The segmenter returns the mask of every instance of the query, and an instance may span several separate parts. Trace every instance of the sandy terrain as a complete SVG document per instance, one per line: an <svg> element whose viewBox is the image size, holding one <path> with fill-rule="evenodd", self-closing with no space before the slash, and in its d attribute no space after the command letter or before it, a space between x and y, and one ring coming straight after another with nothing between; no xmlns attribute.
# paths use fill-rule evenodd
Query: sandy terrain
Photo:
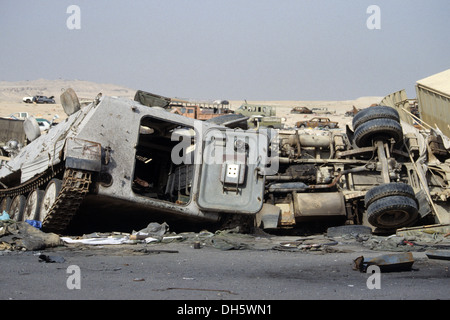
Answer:
<svg viewBox="0 0 450 320"><path fill-rule="evenodd" d="M26 112L34 116L51 120L56 113L60 117L58 122L67 117L60 103L60 95L64 89L73 88L81 101L86 100L93 100L100 91L104 95L127 97L133 99L136 90L131 89L109 84L100 84L92 82L76 80L50 80L40 79L38 80L28 81L8 82L4 81L0 82L0 117L5 117L17 112ZM30 104L22 102L22 98L28 96L33 96L35 95L54 96L56 104Z"/></svg>
<svg viewBox="0 0 450 320"><path fill-rule="evenodd" d="M80 99L93 100L100 92L104 95L127 97L133 99L136 90L111 84L101 84L92 82L76 80L48 80L40 79L38 80L28 81L8 82L4 81L0 82L0 117L4 117L17 112L27 112L32 115L50 120L57 114L60 117L58 121L63 120L66 116L60 102L59 97L63 90L70 87L74 89ZM383 97L361 97L354 100L338 101L246 101L249 103L255 103L277 106L277 116L286 118L286 127L293 127L297 121L311 118L316 115L290 114L290 110L296 106L304 106L310 108L326 108L333 113L326 116L333 121L338 121L341 128L344 128L347 123L351 122L352 117L345 117L345 113L351 110L353 105L357 108L365 108L374 103L378 103ZM37 95L55 96L56 104L29 104L22 102L22 97ZM237 109L245 100L229 101L233 110Z"/></svg>

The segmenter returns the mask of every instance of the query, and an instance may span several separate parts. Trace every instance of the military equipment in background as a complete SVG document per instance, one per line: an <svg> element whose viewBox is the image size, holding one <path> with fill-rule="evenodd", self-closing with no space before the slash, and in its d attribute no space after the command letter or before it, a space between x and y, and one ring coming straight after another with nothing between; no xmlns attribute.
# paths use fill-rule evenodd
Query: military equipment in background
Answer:
<svg viewBox="0 0 450 320"><path fill-rule="evenodd" d="M248 122L248 128L269 128L280 129L284 128L284 119L276 116L276 106L266 105L252 104L244 103L234 112L237 114L241 114L241 115L249 117Z"/></svg>
<svg viewBox="0 0 450 320"><path fill-rule="evenodd" d="M312 110L306 107L293 107L295 108L291 109L290 113L293 114L312 114L313 112Z"/></svg>

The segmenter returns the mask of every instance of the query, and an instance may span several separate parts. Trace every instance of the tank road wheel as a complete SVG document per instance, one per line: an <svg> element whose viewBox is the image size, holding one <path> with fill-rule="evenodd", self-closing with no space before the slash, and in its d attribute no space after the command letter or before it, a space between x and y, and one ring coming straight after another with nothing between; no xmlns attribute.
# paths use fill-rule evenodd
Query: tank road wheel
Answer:
<svg viewBox="0 0 450 320"><path fill-rule="evenodd" d="M377 200L370 204L367 209L367 215L369 223L374 226L384 229L395 229L410 226L418 219L418 207L415 201L409 197L405 196L389 196Z"/></svg>
<svg viewBox="0 0 450 320"><path fill-rule="evenodd" d="M366 122L362 124L355 130L354 137L355 144L359 147L365 147L372 146L375 141L385 141L390 139L394 139L396 143L397 142L401 141L403 137L403 134L401 126L397 121L390 119L374 119Z"/></svg>
<svg viewBox="0 0 450 320"><path fill-rule="evenodd" d="M62 181L58 179L52 179L48 184L45 190L42 200L40 208L39 220L44 222L45 217L49 214L50 210L55 202L61 189L62 185Z"/></svg>
<svg viewBox="0 0 450 320"><path fill-rule="evenodd" d="M26 197L22 195L18 195L13 198L13 199L11 203L10 210L9 214L11 219L17 221L22 221L23 219L23 215L26 201Z"/></svg>
<svg viewBox="0 0 450 320"><path fill-rule="evenodd" d="M4 213L2 212L4 211L8 213L9 214L10 206L12 199L10 197L7 197L3 198L0 204L0 214Z"/></svg>
<svg viewBox="0 0 450 320"><path fill-rule="evenodd" d="M393 108L385 106L373 106L375 107L370 107L362 110L357 113L354 117L352 121L353 130L355 131L360 125L368 121L375 119L391 119L395 121L400 122L400 118L398 112Z"/></svg>
<svg viewBox="0 0 450 320"><path fill-rule="evenodd" d="M28 196L26 202L24 212L24 220L32 220L43 221L40 217L40 212L42 199L44 194L43 190L36 189L32 191L31 191Z"/></svg>

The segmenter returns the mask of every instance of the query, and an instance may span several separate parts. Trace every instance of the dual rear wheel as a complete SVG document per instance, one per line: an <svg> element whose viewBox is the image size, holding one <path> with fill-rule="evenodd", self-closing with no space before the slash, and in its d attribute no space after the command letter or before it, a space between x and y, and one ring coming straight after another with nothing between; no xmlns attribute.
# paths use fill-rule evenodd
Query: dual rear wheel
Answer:
<svg viewBox="0 0 450 320"><path fill-rule="evenodd" d="M402 183L393 183L382 184L371 189L366 194L365 199L365 203L367 211L367 217L370 224L381 229L394 229L411 226L418 219L418 201L416 200L413 188L409 185Z"/></svg>
<svg viewBox="0 0 450 320"><path fill-rule="evenodd" d="M367 192L365 198L365 204L368 221L372 226L383 229L394 229L410 226L416 222L419 216L418 211L419 205L412 187L407 184L394 182L388 183L390 175L386 175L385 183L374 187ZM373 106L365 109L357 113L353 119L352 123L354 131L354 143L359 148L372 146L380 141L384 143L393 143L397 146L403 139L403 134L399 114L395 109L384 106ZM378 161L387 161L384 155L379 155Z"/></svg>

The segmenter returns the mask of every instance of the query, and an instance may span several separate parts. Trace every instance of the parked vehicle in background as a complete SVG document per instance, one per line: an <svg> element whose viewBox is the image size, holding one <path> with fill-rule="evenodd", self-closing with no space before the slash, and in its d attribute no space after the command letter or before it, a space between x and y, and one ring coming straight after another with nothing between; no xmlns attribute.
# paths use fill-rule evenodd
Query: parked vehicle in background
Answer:
<svg viewBox="0 0 450 320"><path fill-rule="evenodd" d="M28 103L32 103L34 98L33 96L26 96L28 97L23 97L23 102Z"/></svg>
<svg viewBox="0 0 450 320"><path fill-rule="evenodd" d="M286 119L276 116L276 106L266 105L252 104L244 103L234 112L237 114L249 117L248 122L248 128L268 128L281 129L284 127L284 123Z"/></svg>
<svg viewBox="0 0 450 320"><path fill-rule="evenodd" d="M206 120L228 114L232 113L230 109L226 107L220 105L216 105L209 107L201 107L197 104L191 105L185 103L183 104L170 104L171 112L175 114L179 114L190 118L202 120Z"/></svg>
<svg viewBox="0 0 450 320"><path fill-rule="evenodd" d="M48 96L39 95L35 95L37 96L29 97L25 97L23 98L23 102L28 103L49 103L53 104L55 103L54 96L46 97Z"/></svg>
<svg viewBox="0 0 450 320"><path fill-rule="evenodd" d="M312 108L312 112L316 114L332 114L332 112L327 109L329 108L325 108L325 107L323 108Z"/></svg>
<svg viewBox="0 0 450 320"><path fill-rule="evenodd" d="M290 113L293 114L312 114L313 112L313 111L306 107L294 107L291 111Z"/></svg>
<svg viewBox="0 0 450 320"><path fill-rule="evenodd" d="M35 98L34 102L37 103L45 103L45 104L49 103L53 104L55 103L54 96L46 97L48 96L35 96Z"/></svg>
<svg viewBox="0 0 450 320"><path fill-rule="evenodd" d="M299 121L296 123L296 127L299 128L315 128L332 129L339 128L338 123L339 122L332 121L328 118L324 117L315 117L311 119L304 121Z"/></svg>
<svg viewBox="0 0 450 320"><path fill-rule="evenodd" d="M252 116L256 115L265 116L276 116L276 110L275 106L265 105L261 105L244 103L234 112L237 114L241 114L245 116Z"/></svg>
<svg viewBox="0 0 450 320"><path fill-rule="evenodd" d="M23 120L29 117L30 116L28 112L18 112L11 114L5 118L19 120Z"/></svg>
<svg viewBox="0 0 450 320"><path fill-rule="evenodd" d="M265 116L267 117L255 115L257 116L252 116L248 121L248 128L265 128L282 129L284 128L283 119L279 117L271 116Z"/></svg>
<svg viewBox="0 0 450 320"><path fill-rule="evenodd" d="M42 118L36 118L37 123L38 122L40 130L42 131L46 131L46 130L50 129L51 125L50 121L47 120Z"/></svg>

